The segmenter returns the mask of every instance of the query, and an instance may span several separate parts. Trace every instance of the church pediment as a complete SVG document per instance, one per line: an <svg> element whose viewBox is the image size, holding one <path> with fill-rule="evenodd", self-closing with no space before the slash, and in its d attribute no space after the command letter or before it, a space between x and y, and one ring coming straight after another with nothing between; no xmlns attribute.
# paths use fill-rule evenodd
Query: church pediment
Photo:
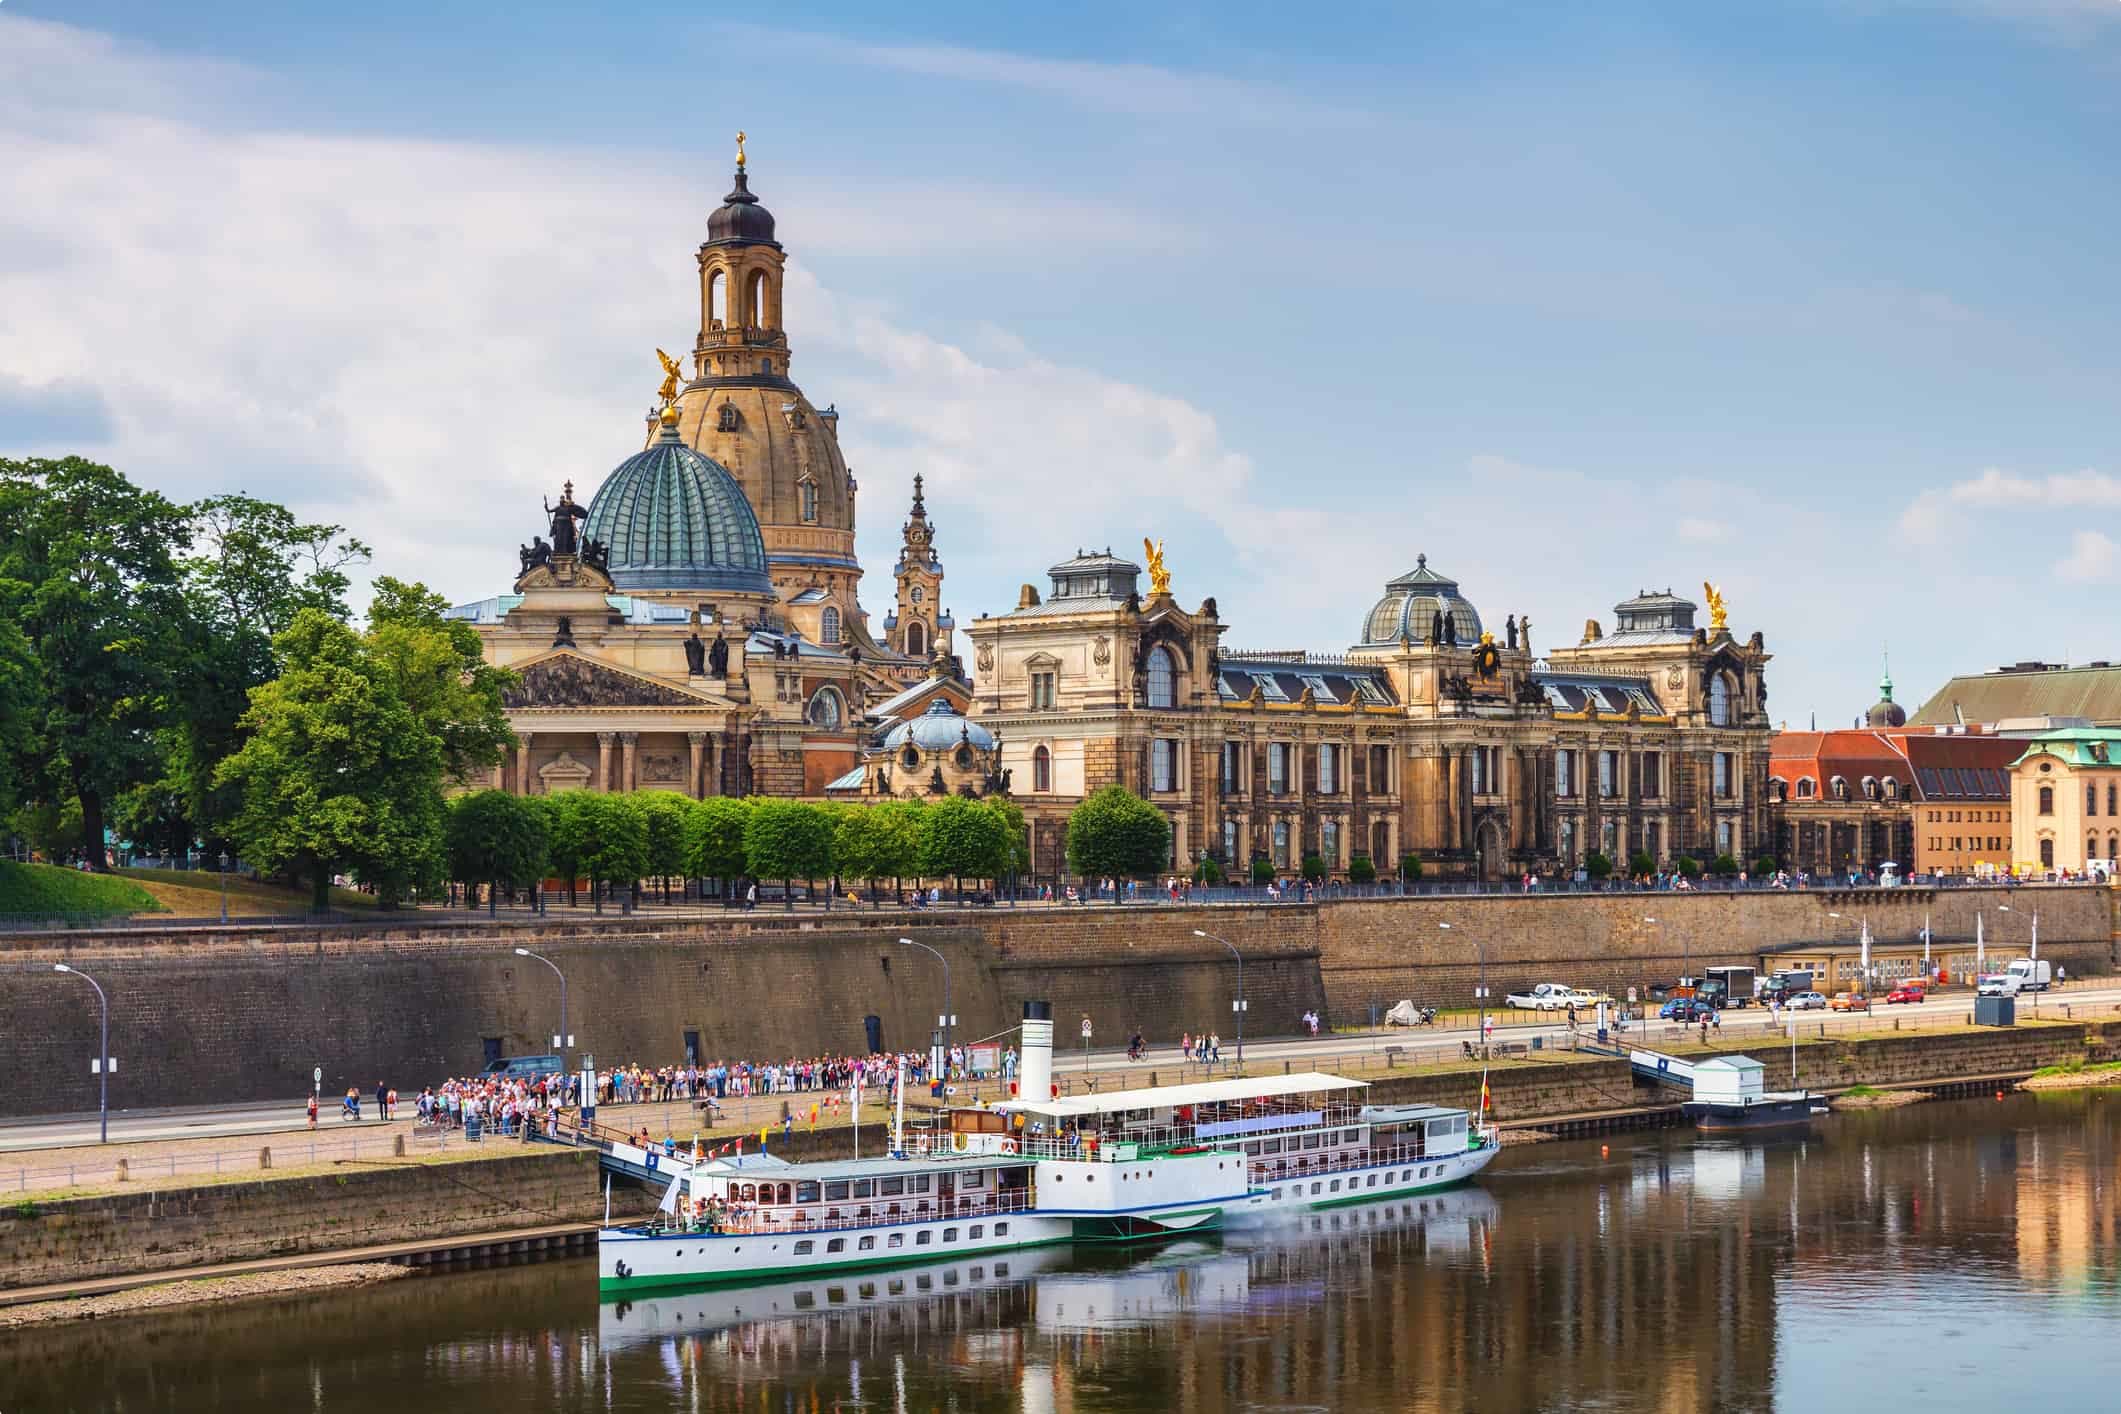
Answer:
<svg viewBox="0 0 2121 1414"><path fill-rule="evenodd" d="M577 653L560 651L517 669L520 682L504 694L504 706L511 709L561 708L725 707L731 705L719 697L687 689L595 661Z"/></svg>

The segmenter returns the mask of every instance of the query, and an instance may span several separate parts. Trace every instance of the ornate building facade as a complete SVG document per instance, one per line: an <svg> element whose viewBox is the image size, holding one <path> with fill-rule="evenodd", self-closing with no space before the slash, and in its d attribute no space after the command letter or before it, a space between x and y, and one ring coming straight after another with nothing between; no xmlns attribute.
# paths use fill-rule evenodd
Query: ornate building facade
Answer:
<svg viewBox="0 0 2121 1414"><path fill-rule="evenodd" d="M1662 863L1681 855L1746 857L1766 841L1767 730L1762 639L1735 640L1716 612L1708 628L1695 626L1696 605L1671 594L1644 594L1619 605L1612 635L1590 622L1580 644L1534 656L1529 625L1510 615L1497 635L1454 581L1419 559L1362 617L1357 643L1343 653L1229 651L1213 598L1188 611L1172 595L1152 545L1150 593L1142 595L1139 566L1109 553L1081 553L1050 568L1050 595L1024 585L1015 611L973 621L974 715L1000 737L999 755L1031 827L1034 871L1062 873L1067 814L1087 793L1121 783L1162 807L1174 821L1174 869L1188 869L1203 854L1239 870L1262 858L1285 874L1316 853L1339 876L1362 854L1386 875L1409 853L1446 876L1490 879L1573 868L1593 849L1623 862L1639 851Z"/></svg>
<svg viewBox="0 0 2121 1414"><path fill-rule="evenodd" d="M721 794L820 795L863 759L865 711L926 692L936 662L951 676L949 615L938 606L943 570L918 482L897 573L900 607L885 638L873 636L857 596L861 573L854 551L856 483L839 449L837 411L816 408L790 378L783 300L785 257L772 216L749 189L741 138L734 189L708 220L707 240L699 247L700 320L689 369L669 356L645 447L606 475L586 504L574 501L571 481L520 558L511 592L455 609L479 631L489 660L522 674L506 704L519 746L490 783L520 793L658 787L698 796Z"/></svg>

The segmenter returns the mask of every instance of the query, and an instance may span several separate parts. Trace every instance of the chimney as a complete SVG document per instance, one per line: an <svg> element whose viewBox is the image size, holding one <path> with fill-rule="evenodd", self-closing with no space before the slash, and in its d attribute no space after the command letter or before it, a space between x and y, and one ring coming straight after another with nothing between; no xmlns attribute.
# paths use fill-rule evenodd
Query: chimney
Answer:
<svg viewBox="0 0 2121 1414"><path fill-rule="evenodd" d="M1050 1099L1052 1092L1053 1028L1051 1003L1047 1001L1025 1001L1023 1005L1022 1016L1018 1098L1027 1102L1043 1103Z"/></svg>

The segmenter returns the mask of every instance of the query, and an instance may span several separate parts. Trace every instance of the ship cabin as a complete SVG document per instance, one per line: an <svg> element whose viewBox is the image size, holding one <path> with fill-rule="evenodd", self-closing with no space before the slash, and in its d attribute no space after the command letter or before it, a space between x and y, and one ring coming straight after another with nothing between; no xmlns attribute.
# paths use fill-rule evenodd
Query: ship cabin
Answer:
<svg viewBox="0 0 2121 1414"><path fill-rule="evenodd" d="M775 1233L876 1226L958 1218L981 1218L1025 1212L1032 1206L1033 1164L996 1154L939 1154L919 1165L891 1158L789 1163L762 1155L703 1163L689 1170L676 1222L690 1230L720 1233Z"/></svg>

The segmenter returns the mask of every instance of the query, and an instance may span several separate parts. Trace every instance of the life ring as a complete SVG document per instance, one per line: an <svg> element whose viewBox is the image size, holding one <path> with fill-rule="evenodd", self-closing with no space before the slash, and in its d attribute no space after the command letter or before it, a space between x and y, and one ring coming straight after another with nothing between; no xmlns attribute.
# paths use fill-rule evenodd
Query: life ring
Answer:
<svg viewBox="0 0 2121 1414"><path fill-rule="evenodd" d="M1003 1139L1002 1152L1007 1155L1016 1155L1019 1151L1018 1141L1012 1137Z"/></svg>
<svg viewBox="0 0 2121 1414"><path fill-rule="evenodd" d="M966 1151L968 1145L968 1139L965 1133L957 1133L954 1138L954 1147L960 1152Z"/></svg>

